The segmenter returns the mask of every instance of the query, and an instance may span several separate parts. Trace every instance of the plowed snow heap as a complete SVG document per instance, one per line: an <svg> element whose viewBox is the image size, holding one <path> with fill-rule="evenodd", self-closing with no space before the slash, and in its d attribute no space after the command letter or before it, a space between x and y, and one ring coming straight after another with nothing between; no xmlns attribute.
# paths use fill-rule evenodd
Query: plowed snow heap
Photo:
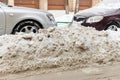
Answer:
<svg viewBox="0 0 120 80"><path fill-rule="evenodd" d="M0 36L0 72L3 73L11 73L29 70L42 69L61 68L65 69L86 67L90 65L97 64L98 65L106 64L114 62L119 62L120 60L120 36L119 32L109 31L96 31L95 29L91 28L87 28L80 26L72 26L70 27L54 27L47 29L40 30L38 34L32 34L34 33L26 34L20 33L16 35L6 35Z"/></svg>

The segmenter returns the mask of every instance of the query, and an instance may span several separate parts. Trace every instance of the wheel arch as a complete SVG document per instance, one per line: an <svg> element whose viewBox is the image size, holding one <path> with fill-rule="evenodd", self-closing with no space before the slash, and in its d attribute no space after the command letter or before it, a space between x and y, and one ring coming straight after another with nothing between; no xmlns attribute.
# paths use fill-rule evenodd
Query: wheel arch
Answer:
<svg viewBox="0 0 120 80"><path fill-rule="evenodd" d="M21 23L25 21L35 21L40 27L42 30L44 28L42 24L38 21L33 19L24 19L26 20L22 20L17 23L12 30L11 34L14 34L15 30L16 32L18 28L17 26Z"/></svg>
<svg viewBox="0 0 120 80"><path fill-rule="evenodd" d="M113 23L118 24L120 27L120 20L112 20L107 24L106 25L106 26L104 30L107 30L108 26L109 25Z"/></svg>

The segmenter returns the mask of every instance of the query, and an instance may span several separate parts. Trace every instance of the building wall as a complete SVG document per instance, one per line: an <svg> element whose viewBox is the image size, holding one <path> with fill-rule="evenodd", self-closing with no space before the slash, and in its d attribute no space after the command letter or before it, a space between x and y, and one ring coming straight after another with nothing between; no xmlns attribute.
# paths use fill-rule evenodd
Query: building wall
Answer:
<svg viewBox="0 0 120 80"><path fill-rule="evenodd" d="M6 4L8 4L8 0L0 0L2 2Z"/></svg>
<svg viewBox="0 0 120 80"><path fill-rule="evenodd" d="M14 5L14 0L8 0L8 4L10 5Z"/></svg>
<svg viewBox="0 0 120 80"><path fill-rule="evenodd" d="M93 6L100 2L102 0L93 0L92 2L92 6Z"/></svg>
<svg viewBox="0 0 120 80"><path fill-rule="evenodd" d="M39 3L39 5L40 3L39 8L43 10L47 10L48 8L48 0L40 0ZM73 11L75 8L75 1L77 0L69 0L69 5L70 11ZM93 6L102 0L92 0L92 6ZM14 5L14 0L8 0L8 4L10 5Z"/></svg>
<svg viewBox="0 0 120 80"><path fill-rule="evenodd" d="M75 8L75 1L77 0L69 0L69 7L70 11L73 11Z"/></svg>
<svg viewBox="0 0 120 80"><path fill-rule="evenodd" d="M48 0L41 0L39 1L40 3L40 9L45 10L49 9L48 8L47 5L48 7Z"/></svg>
<svg viewBox="0 0 120 80"><path fill-rule="evenodd" d="M70 6L70 10L74 10L75 8L75 4L76 0L69 0ZM92 5L90 6L94 6L102 0L92 0Z"/></svg>

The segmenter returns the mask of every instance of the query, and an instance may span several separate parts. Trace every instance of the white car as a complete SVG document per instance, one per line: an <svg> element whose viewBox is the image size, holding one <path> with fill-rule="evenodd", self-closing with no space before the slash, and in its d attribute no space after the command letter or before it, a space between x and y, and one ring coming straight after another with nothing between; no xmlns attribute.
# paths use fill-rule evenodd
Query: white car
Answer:
<svg viewBox="0 0 120 80"><path fill-rule="evenodd" d="M15 34L17 32L23 32L27 33L34 32L34 33L38 32L38 29L42 28L46 28L50 27L55 26L57 25L53 15L52 14L45 11L43 11L35 9L21 7L9 6L4 4L0 2L0 35L5 34L11 34L9 33Z"/></svg>

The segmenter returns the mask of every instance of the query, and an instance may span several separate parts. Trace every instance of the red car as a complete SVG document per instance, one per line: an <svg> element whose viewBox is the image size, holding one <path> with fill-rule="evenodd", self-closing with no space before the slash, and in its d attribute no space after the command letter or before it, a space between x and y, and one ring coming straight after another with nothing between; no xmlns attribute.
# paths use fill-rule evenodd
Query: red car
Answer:
<svg viewBox="0 0 120 80"><path fill-rule="evenodd" d="M106 30L108 29L116 31L120 28L120 1L117 5L117 2L115 5L115 3L112 5L116 6L114 5L118 6L113 8L109 7L105 7L102 2L102 6L103 5L102 7L100 2L100 5L101 7L96 6L79 12L74 16L74 21L78 21L76 22L82 21L81 25L88 27L89 25L89 27L93 27L97 29L98 30Z"/></svg>

